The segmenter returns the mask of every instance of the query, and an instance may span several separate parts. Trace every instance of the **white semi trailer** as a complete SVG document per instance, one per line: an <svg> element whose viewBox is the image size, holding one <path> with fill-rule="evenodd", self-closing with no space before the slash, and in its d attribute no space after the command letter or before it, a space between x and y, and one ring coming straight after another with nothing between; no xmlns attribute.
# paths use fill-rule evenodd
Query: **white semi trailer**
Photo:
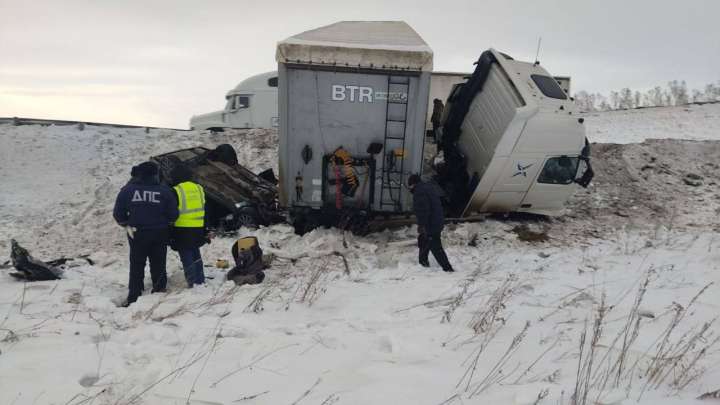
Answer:
<svg viewBox="0 0 720 405"><path fill-rule="evenodd" d="M349 21L334 24L298 34L278 43L276 56L279 76L279 196L281 206L287 207L298 228L311 228L321 223L328 225L364 225L372 214L397 214L412 211L412 197L403 185L409 174L418 172L422 169L426 113L433 57L431 49L408 24L396 21Z"/></svg>

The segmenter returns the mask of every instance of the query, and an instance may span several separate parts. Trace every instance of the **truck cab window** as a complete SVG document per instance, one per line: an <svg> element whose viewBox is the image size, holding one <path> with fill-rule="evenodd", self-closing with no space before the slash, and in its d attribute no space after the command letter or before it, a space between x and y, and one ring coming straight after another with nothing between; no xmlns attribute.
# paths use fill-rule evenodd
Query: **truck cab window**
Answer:
<svg viewBox="0 0 720 405"><path fill-rule="evenodd" d="M278 87L278 77L271 77L273 78L269 78L267 83L269 87Z"/></svg>
<svg viewBox="0 0 720 405"><path fill-rule="evenodd" d="M532 79L545 97L566 100L567 96L554 78L548 76L538 75L531 75Z"/></svg>
<svg viewBox="0 0 720 405"><path fill-rule="evenodd" d="M250 104L250 97L248 96L236 96L235 98L235 102L234 109L240 109L249 108Z"/></svg>
<svg viewBox="0 0 720 405"><path fill-rule="evenodd" d="M562 157L554 157L547 160L538 178L538 183L555 184L560 184L565 185L570 184L575 180L578 169L579 161L578 157L560 156Z"/></svg>

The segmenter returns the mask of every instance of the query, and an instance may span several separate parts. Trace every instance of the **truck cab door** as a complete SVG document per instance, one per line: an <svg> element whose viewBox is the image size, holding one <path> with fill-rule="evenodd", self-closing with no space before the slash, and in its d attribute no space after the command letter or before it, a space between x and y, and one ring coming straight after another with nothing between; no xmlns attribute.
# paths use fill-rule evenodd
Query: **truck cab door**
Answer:
<svg viewBox="0 0 720 405"><path fill-rule="evenodd" d="M496 165L491 164L484 172L480 181L479 189L483 188L482 182L488 182L485 187L489 187L490 191L482 201L475 202L471 201L470 205L475 204L475 208L487 212L511 212L517 210L532 184L540 169L543 160L530 156L514 156Z"/></svg>
<svg viewBox="0 0 720 405"><path fill-rule="evenodd" d="M228 127L235 128L253 128L254 126L252 114L252 103L253 105L252 95L233 95L234 99L230 111L227 111L225 123L226 122Z"/></svg>
<svg viewBox="0 0 720 405"><path fill-rule="evenodd" d="M580 158L576 156L563 156L547 157L543 162L542 169L529 189L520 206L520 211L529 212L546 215L552 215L560 213L564 208L565 203L576 190L575 182L578 175L578 171Z"/></svg>

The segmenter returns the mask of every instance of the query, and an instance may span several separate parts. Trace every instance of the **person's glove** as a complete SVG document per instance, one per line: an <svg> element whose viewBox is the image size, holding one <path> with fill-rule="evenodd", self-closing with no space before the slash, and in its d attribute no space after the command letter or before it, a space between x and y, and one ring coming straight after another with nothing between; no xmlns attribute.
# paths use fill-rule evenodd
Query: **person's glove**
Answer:
<svg viewBox="0 0 720 405"><path fill-rule="evenodd" d="M426 235L426 230L424 226L420 225L418 225L418 234L421 235Z"/></svg>

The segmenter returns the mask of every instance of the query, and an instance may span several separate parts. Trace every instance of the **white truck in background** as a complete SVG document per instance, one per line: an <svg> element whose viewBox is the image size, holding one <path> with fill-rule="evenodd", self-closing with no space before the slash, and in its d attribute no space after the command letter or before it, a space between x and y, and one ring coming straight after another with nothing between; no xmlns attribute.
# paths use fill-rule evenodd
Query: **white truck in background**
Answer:
<svg viewBox="0 0 720 405"><path fill-rule="evenodd" d="M219 130L227 128L241 129L254 128L274 128L278 127L277 84L277 70L256 75L244 80L234 88L229 91L226 96L226 105L224 110L193 116L190 121L190 129L201 130ZM431 72L430 95L428 99L427 128L432 128L430 120L433 109L433 99L437 98L445 101L453 86L464 81L472 73L444 72Z"/></svg>
<svg viewBox="0 0 720 405"><path fill-rule="evenodd" d="M273 71L256 75L244 80L226 94L226 105L224 110L193 116L190 121L190 129L199 130L221 130L227 128L245 129L250 128L273 128L278 126L278 115L277 110L278 94L277 89L278 83L277 72Z"/></svg>

